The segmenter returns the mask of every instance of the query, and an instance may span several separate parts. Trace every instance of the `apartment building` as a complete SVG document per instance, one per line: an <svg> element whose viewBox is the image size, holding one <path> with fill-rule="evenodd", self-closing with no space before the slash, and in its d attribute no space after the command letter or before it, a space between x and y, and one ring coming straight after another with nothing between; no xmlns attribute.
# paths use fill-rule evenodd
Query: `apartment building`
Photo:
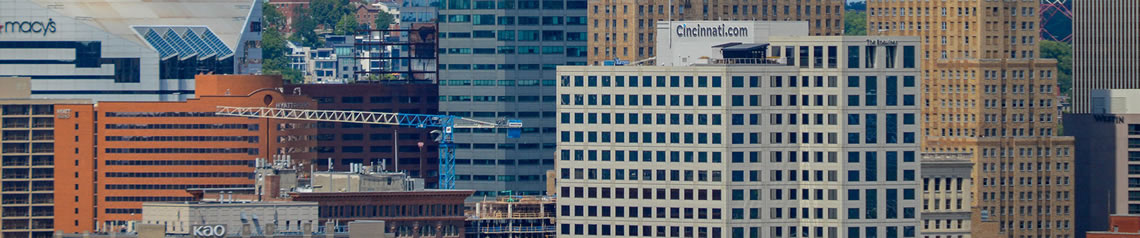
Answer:
<svg viewBox="0 0 1140 238"><path fill-rule="evenodd" d="M811 35L842 35L844 30L844 9L846 0L756 0L750 1L728 0L598 0L589 2L588 16L589 20L588 34L589 61L591 65L601 65L608 60L617 60L634 62L655 57L656 23L666 21L733 20L748 21L807 21Z"/></svg>
<svg viewBox="0 0 1140 238"><path fill-rule="evenodd" d="M455 129L457 188L476 190L472 199L485 196L512 195L542 195L545 191L545 172L554 167L556 85L555 68L561 65L586 65L587 0L478 0L474 1L448 1L439 8L439 34L440 112L485 121L494 121L505 118L520 119L523 124L521 137L513 139L504 137L505 129Z"/></svg>
<svg viewBox="0 0 1140 238"><path fill-rule="evenodd" d="M921 235L925 238L937 238L941 237L956 238L971 238L972 219L972 179L973 165L971 153L961 153L947 152L945 153L923 153L921 158L923 208L921 213L922 221Z"/></svg>
<svg viewBox="0 0 1140 238"><path fill-rule="evenodd" d="M912 37L783 36L761 37L763 31L748 24L730 22L659 22L658 33L675 39L658 40L659 51L689 54L709 53L693 61L654 66L559 66L558 181L558 235L569 237L917 237L919 221L919 111L921 75L917 57L920 42ZM678 25L695 26L716 26L719 32L756 33L755 42L713 35L672 34Z"/></svg>
<svg viewBox="0 0 1140 238"><path fill-rule="evenodd" d="M995 234L1012 237L1073 237L1073 230L1072 137L1058 136L1057 79L1056 60L1038 58L1039 18L1037 1L902 1L868 0L868 33L874 36L919 36L923 45L921 55L924 79L923 122L923 152L965 152L974 154L974 205L999 224L997 230L974 229L974 234Z"/></svg>
<svg viewBox="0 0 1140 238"><path fill-rule="evenodd" d="M298 167L308 172L309 162L315 159L316 129L310 122L223 116L215 115L218 106L265 107L316 109L315 101L306 96L287 94L279 91L283 86L280 76L197 75L196 82L197 97L183 102L101 102L97 104L56 104L54 137L61 138L54 146L55 186L59 188L54 194L55 229L68 233L125 231L142 218L142 202L172 202L193 201L194 197L185 190L195 188L253 188L255 159L260 158L269 160L283 156L297 162Z"/></svg>
<svg viewBox="0 0 1140 238"><path fill-rule="evenodd" d="M0 85L4 85L4 89L0 89L0 120L2 120L0 143L3 147L0 153L2 160L0 167L0 197L2 210L0 228L0 237L48 237L53 233L54 205L53 199L54 185L54 103L90 103L90 100L69 100L31 99L31 78L0 78Z"/></svg>

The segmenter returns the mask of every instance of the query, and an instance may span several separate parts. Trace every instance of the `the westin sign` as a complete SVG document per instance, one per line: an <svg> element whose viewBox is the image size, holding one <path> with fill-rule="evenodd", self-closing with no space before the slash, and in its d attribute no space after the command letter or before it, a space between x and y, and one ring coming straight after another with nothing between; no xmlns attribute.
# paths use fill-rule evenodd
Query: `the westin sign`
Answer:
<svg viewBox="0 0 1140 238"><path fill-rule="evenodd" d="M728 26L724 24L707 26L698 24L695 24L691 26L687 24L681 24L676 26L676 33L678 37L749 37L749 28L738 26Z"/></svg>

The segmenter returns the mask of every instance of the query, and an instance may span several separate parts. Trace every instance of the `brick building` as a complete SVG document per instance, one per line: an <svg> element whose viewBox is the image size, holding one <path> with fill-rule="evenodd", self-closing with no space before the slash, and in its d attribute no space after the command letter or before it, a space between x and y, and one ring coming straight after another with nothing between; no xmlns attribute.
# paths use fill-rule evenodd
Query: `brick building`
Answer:
<svg viewBox="0 0 1140 238"><path fill-rule="evenodd" d="M55 192L55 229L67 233L122 230L141 218L142 202L189 201L194 197L184 190L190 188L252 188L254 183L254 159L286 155L304 167L317 154L312 151L316 129L308 122L221 116L214 114L218 106L277 107L312 109L316 104L307 96L288 95L279 91L283 85L279 76L197 75L196 80L196 98L180 102L101 102L97 104L56 104L55 138L61 138L55 145L55 186L60 189Z"/></svg>
<svg viewBox="0 0 1140 238"><path fill-rule="evenodd" d="M385 163L386 169L405 171L412 177L423 177L428 188L437 187L439 171L438 145L430 135L430 129L421 129L403 126L369 125L353 123L317 122L317 159L313 161L318 170L328 169L328 158L332 158L334 171L348 171L348 164L378 165ZM423 114L438 114L438 89L435 84L420 83L390 82L385 83L333 84L318 84L286 85L286 91L310 96L317 101L316 108L324 110L345 110ZM400 164L394 164L398 155Z"/></svg>
<svg viewBox="0 0 1140 238"><path fill-rule="evenodd" d="M366 192L320 193L314 192L290 193L291 201L318 202L319 206L318 216L322 223L332 221L343 224L356 220L384 220L388 227L386 232L395 233L397 237L463 237L465 221L463 200L475 191L469 190L421 190L417 191Z"/></svg>
<svg viewBox="0 0 1140 238"><path fill-rule="evenodd" d="M1110 219L1111 230L1107 231L1090 231L1086 233L1086 238L1140 238L1140 216L1136 215L1112 215Z"/></svg>

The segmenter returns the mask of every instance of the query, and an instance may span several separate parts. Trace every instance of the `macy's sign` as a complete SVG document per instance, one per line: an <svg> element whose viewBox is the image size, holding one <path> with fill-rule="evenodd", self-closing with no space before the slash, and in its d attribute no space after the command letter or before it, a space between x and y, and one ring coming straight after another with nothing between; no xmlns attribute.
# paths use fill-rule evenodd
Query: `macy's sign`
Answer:
<svg viewBox="0 0 1140 238"><path fill-rule="evenodd" d="M3 25L0 25L0 33L31 33L40 34L45 36L49 33L56 33L56 24L50 17L47 22L39 21L3 21Z"/></svg>

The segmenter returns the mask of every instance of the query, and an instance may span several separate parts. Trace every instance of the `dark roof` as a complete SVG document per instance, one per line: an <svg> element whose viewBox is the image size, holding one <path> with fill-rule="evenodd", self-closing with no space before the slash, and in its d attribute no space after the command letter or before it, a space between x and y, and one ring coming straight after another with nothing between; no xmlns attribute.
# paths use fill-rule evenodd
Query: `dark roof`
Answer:
<svg viewBox="0 0 1140 238"><path fill-rule="evenodd" d="M727 47L724 47L724 50L737 51L749 51L763 49L767 48L770 45L766 43L762 44L739 44Z"/></svg>

